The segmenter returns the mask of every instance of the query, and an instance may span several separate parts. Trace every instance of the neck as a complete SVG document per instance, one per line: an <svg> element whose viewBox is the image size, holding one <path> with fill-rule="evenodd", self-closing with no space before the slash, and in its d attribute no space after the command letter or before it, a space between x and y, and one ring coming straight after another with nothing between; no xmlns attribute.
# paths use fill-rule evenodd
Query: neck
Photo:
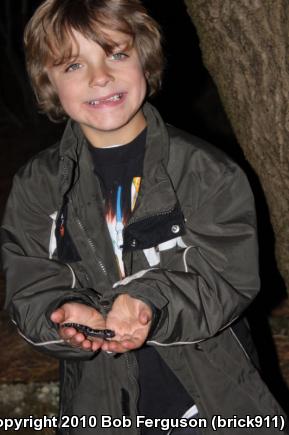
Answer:
<svg viewBox="0 0 289 435"><path fill-rule="evenodd" d="M119 145L123 145L132 142L141 132L146 127L147 123L142 111L139 111L135 116L133 120L130 120L127 124L120 128L114 130L104 131L100 131L92 128L85 125L81 125L81 128L85 136L92 146L96 148L103 148L110 147L116 144Z"/></svg>

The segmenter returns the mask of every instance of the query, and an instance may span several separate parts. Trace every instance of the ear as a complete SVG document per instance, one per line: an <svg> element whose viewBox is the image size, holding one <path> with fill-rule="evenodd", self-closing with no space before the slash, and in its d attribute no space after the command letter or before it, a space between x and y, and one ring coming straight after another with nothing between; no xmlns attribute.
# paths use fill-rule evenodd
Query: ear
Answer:
<svg viewBox="0 0 289 435"><path fill-rule="evenodd" d="M148 80L150 76L150 73L147 71L144 72L144 73L146 80Z"/></svg>

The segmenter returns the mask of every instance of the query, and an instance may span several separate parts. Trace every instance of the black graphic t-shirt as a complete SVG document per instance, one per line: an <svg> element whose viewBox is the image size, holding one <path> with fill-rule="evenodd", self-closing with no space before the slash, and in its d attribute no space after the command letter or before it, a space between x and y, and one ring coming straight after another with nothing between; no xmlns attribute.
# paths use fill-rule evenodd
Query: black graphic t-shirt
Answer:
<svg viewBox="0 0 289 435"><path fill-rule="evenodd" d="M100 180L102 192L105 200L105 215L114 250L122 277L125 275L122 259L122 230L130 217L134 207L141 183L143 172L143 165L146 137L146 128L132 142L124 145L105 148L96 148L89 146L94 165L94 171ZM192 400L182 385L155 349L151 346L145 346L135 352L139 367L139 375L140 397L138 405L138 411L140 415L145 415L149 418L179 418L193 405ZM142 435L148 434L152 435L163 434L161 428L143 428Z"/></svg>
<svg viewBox="0 0 289 435"><path fill-rule="evenodd" d="M122 235L123 228L128 221L135 205L141 182L144 154L145 150L146 130L145 128L132 142L124 145L105 148L95 148L90 145L90 149L94 165L94 171L100 180L102 191L105 201L105 215L107 223L122 278L124 276L124 269L122 259L122 246L123 242Z"/></svg>

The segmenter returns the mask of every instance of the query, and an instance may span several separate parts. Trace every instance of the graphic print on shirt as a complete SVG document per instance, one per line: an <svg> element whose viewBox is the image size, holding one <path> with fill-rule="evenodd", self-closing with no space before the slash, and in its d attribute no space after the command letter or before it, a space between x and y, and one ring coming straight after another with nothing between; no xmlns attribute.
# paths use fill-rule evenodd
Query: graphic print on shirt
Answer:
<svg viewBox="0 0 289 435"><path fill-rule="evenodd" d="M124 266L122 260L123 229L129 220L136 203L143 175L143 164L145 152L146 134L147 132L146 127L132 142L122 145L117 145L101 148L96 148L89 144L89 149L92 159L95 173L99 181L104 201L104 212L112 243L118 264L121 278L125 276Z"/></svg>
<svg viewBox="0 0 289 435"><path fill-rule="evenodd" d="M128 221L134 208L140 187L141 183L141 177L137 176L138 177L133 177L132 182L125 185L115 185L107 194L106 200L105 215L114 250L117 260L121 276L121 277L125 277L124 266L122 260L123 230L124 227Z"/></svg>

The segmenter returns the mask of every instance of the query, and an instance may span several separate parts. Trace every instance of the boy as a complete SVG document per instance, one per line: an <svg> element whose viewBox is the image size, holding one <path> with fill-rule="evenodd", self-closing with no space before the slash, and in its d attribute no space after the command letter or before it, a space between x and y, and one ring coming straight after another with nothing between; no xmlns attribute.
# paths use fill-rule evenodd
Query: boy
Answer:
<svg viewBox="0 0 289 435"><path fill-rule="evenodd" d="M155 93L160 84L163 61L158 27L137 0L46 0L35 13L27 27L25 37L28 69L40 107L54 120L69 117L68 123L61 142L36 156L16 175L1 231L4 270L7 278L7 307L22 336L30 343L61 360L61 397L59 433L79 434L94 433L164 434L163 422L170 421L169 434L214 433L211 423L214 414L237 419L242 425L218 427L218 434L250 434L257 429L260 434L277 432L283 419L280 408L262 382L248 354L250 339L241 315L259 290L254 207L252 196L245 177L238 167L220 152L201 141L165 124L156 110L145 101L146 96ZM116 335L111 339L93 338L66 323L81 324L94 329L111 330ZM278 415L278 429L273 423L256 426L244 423L248 417ZM124 429L106 426L101 419L103 415L118 418L126 417L129 422ZM62 416L78 416L78 424L67 428ZM141 419L136 429L137 413L153 420L152 428ZM197 418L206 419L207 427L194 428ZM91 416L97 416L97 425L87 424Z"/></svg>

